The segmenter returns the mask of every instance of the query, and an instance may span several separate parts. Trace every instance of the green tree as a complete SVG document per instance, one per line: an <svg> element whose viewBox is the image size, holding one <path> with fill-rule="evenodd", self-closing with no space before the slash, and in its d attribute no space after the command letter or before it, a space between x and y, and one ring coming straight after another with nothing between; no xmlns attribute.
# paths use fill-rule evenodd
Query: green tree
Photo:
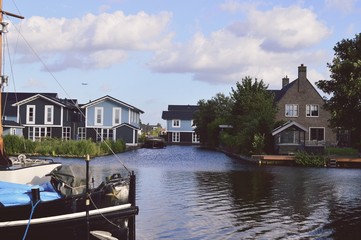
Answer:
<svg viewBox="0 0 361 240"><path fill-rule="evenodd" d="M360 142L361 130L360 120L361 118L361 32L355 36L355 39L344 39L337 43L333 49L335 53L332 63L326 63L331 73L330 80L321 80L316 83L317 87L326 93L331 95L330 99L325 101L324 108L331 112L330 127L340 127L351 131L351 141L355 144Z"/></svg>
<svg viewBox="0 0 361 240"><path fill-rule="evenodd" d="M269 147L271 144L271 138L270 133L274 126L277 108L274 102L274 97L272 93L266 89L269 87L265 85L263 81L254 80L250 77L245 77L241 83L237 82L236 89L232 88L231 97L233 103L232 112L232 124L237 141L239 152L247 155L252 154L257 154L265 151L265 146Z"/></svg>
<svg viewBox="0 0 361 240"><path fill-rule="evenodd" d="M206 146L212 148L218 146L219 142L219 124L225 124L228 120L232 103L230 98L221 93L219 93L210 100L201 100L198 102L199 110L195 113L194 120L194 124L196 127L195 131L200 137L200 143Z"/></svg>

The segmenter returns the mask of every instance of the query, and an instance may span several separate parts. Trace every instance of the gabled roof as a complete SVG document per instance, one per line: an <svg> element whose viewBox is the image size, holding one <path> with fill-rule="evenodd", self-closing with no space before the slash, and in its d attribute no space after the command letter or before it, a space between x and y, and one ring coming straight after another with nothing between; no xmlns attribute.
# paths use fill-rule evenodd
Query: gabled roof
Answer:
<svg viewBox="0 0 361 240"><path fill-rule="evenodd" d="M278 90L268 90L273 93L274 93L275 97L275 101L278 102L294 84L296 84L299 79L297 78L288 84L283 87L282 89ZM306 80L312 87L319 96L322 100L323 99L321 95L314 87L308 79L306 77Z"/></svg>
<svg viewBox="0 0 361 240"><path fill-rule="evenodd" d="M274 98L277 103L285 94L297 81L297 79L293 81L282 88L283 89L277 90L268 90L273 93L274 93L275 97Z"/></svg>
<svg viewBox="0 0 361 240"><path fill-rule="evenodd" d="M197 105L169 105L168 107L168 111L163 111L162 114L162 119L166 120L168 119L172 119L189 120L193 119L194 113L199 110L199 106Z"/></svg>
<svg viewBox="0 0 361 240"><path fill-rule="evenodd" d="M11 105L14 106L19 106L30 102L35 100L39 98L42 98L53 103L57 105L59 105L63 107L66 107L66 104L61 101L63 100L55 98L42 95L43 94L37 94L30 97L17 102Z"/></svg>
<svg viewBox="0 0 361 240"><path fill-rule="evenodd" d="M144 113L145 112L131 105L119 100L108 95L102 97L89 102L89 103L82 105L81 108L86 108L92 106L93 106L102 102L109 100L122 105L126 106L131 109L140 113Z"/></svg>
<svg viewBox="0 0 361 240"><path fill-rule="evenodd" d="M114 129L119 128L125 126L136 130L140 130L140 128L132 125L128 123L122 123L118 125L117 125L111 128Z"/></svg>
<svg viewBox="0 0 361 240"><path fill-rule="evenodd" d="M1 96L2 103L2 107L5 116L16 116L17 114L17 108L13 106L12 105L17 102L38 94L40 94L44 96L55 98L57 97L57 93L38 93L20 92L3 92Z"/></svg>
<svg viewBox="0 0 361 240"><path fill-rule="evenodd" d="M306 132L308 132L307 129L298 123L294 121L289 121L284 124L278 127L272 131L272 136L276 136L275 135L280 133L291 127L294 127L298 129L299 130Z"/></svg>

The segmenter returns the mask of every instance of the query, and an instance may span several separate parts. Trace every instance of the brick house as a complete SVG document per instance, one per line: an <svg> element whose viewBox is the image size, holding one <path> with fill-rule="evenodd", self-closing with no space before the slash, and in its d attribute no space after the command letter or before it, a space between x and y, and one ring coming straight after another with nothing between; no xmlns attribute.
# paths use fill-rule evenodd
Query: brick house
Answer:
<svg viewBox="0 0 361 240"><path fill-rule="evenodd" d="M323 148L327 145L331 145L336 143L336 134L332 129L328 127L328 121L330 118L330 113L323 109L324 100L307 78L307 68L302 64L298 68L298 78L291 82L290 83L288 77L282 78L282 89L278 90L273 90L278 108L278 111L276 115L276 121L283 121L285 124L273 130L272 135L274 136L275 142L276 153L284 154L302 148Z"/></svg>

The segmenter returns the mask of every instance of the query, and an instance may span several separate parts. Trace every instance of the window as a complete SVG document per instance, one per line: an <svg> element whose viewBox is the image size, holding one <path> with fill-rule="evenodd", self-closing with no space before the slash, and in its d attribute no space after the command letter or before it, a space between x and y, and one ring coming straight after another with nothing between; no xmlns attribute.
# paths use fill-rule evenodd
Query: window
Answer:
<svg viewBox="0 0 361 240"><path fill-rule="evenodd" d="M85 127L78 127L78 140L86 140L86 131Z"/></svg>
<svg viewBox="0 0 361 240"><path fill-rule="evenodd" d="M129 122L132 123L139 123L139 119L140 119L139 113L131 110L129 110Z"/></svg>
<svg viewBox="0 0 361 240"><path fill-rule="evenodd" d="M199 135L197 135L194 131L192 134L192 143L199 143L200 141Z"/></svg>
<svg viewBox="0 0 361 240"><path fill-rule="evenodd" d="M121 123L121 108L113 108L113 126L118 125Z"/></svg>
<svg viewBox="0 0 361 240"><path fill-rule="evenodd" d="M172 126L175 127L180 127L180 120L179 119L175 119L173 120L172 121Z"/></svg>
<svg viewBox="0 0 361 240"><path fill-rule="evenodd" d="M47 124L53 124L53 118L54 106L50 105L46 105L45 108L45 115L44 113L45 118L44 123Z"/></svg>
<svg viewBox="0 0 361 240"><path fill-rule="evenodd" d="M180 132L172 132L172 142L180 142Z"/></svg>
<svg viewBox="0 0 361 240"><path fill-rule="evenodd" d="M28 124L35 124L35 105L27 105L27 113L26 117L27 115L26 122Z"/></svg>
<svg viewBox="0 0 361 240"><path fill-rule="evenodd" d="M69 127L63 127L62 132L62 139L65 140L70 140L71 138L71 128Z"/></svg>
<svg viewBox="0 0 361 240"><path fill-rule="evenodd" d="M277 143L282 144L300 144L300 132L294 129L287 129L278 135Z"/></svg>
<svg viewBox="0 0 361 240"><path fill-rule="evenodd" d="M103 129L99 128L97 129L96 130L96 140L97 142L101 142L105 140L113 140L113 129Z"/></svg>
<svg viewBox="0 0 361 240"><path fill-rule="evenodd" d="M285 107L285 116L288 117L298 117L298 105L296 104L286 104Z"/></svg>
<svg viewBox="0 0 361 240"><path fill-rule="evenodd" d="M309 117L318 117L319 115L319 106L317 105L308 104L307 106L306 104L306 116Z"/></svg>
<svg viewBox="0 0 361 240"><path fill-rule="evenodd" d="M101 107L95 107L95 125L103 125L103 108Z"/></svg>
<svg viewBox="0 0 361 240"><path fill-rule="evenodd" d="M51 138L52 134L51 131L51 127L29 127L28 135L28 139L31 139L33 141L39 141L43 138Z"/></svg>
<svg viewBox="0 0 361 240"><path fill-rule="evenodd" d="M113 129L103 129L103 139L106 140L113 140Z"/></svg>
<svg viewBox="0 0 361 240"><path fill-rule="evenodd" d="M310 141L324 141L325 139L325 132L324 128L310 128L310 137L309 135Z"/></svg>

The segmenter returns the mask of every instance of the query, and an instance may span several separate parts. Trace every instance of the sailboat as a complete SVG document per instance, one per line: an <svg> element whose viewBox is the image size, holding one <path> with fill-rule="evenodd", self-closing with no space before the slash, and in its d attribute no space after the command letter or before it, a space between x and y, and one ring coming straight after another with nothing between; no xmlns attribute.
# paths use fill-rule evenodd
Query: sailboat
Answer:
<svg viewBox="0 0 361 240"><path fill-rule="evenodd" d="M139 210L136 204L136 175L125 167L126 174L116 173L100 181L99 185L90 184L89 166L90 162L89 157L85 160L84 167L64 165L50 160L41 160L31 161L23 156L17 158L22 164L16 164L6 155L3 137L2 121L0 121L0 233L1 239L131 239L135 239L135 218ZM18 15L2 11L2 0L0 0L0 25L4 27L3 14L13 17L22 18ZM1 76L0 97L0 115L1 113L1 93L5 78ZM2 36L5 31L0 31L0 47L2 44ZM0 62L0 77L2 71ZM0 49L0 57L3 54Z"/></svg>

